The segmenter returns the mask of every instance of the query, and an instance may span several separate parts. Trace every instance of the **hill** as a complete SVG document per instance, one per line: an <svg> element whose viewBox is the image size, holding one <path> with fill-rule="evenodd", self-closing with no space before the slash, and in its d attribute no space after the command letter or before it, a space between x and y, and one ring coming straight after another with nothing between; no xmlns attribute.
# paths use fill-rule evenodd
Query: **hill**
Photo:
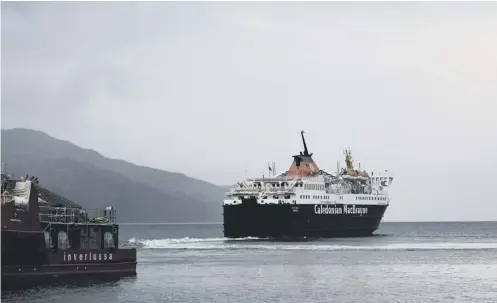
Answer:
<svg viewBox="0 0 497 303"><path fill-rule="evenodd" d="M8 162L8 171L20 175L34 175L39 177L40 184L88 208L95 208L110 205L116 206L120 222L221 222L221 203L227 188L180 174L137 165L121 160L107 158L95 151L82 148L70 142L54 138L43 132L26 129L10 129L1 131L1 142L2 162Z"/></svg>

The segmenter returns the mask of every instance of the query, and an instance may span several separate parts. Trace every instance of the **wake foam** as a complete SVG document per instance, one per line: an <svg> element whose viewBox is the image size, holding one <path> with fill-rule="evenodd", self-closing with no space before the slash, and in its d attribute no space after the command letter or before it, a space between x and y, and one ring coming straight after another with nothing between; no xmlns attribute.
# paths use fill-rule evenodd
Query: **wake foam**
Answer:
<svg viewBox="0 0 497 303"><path fill-rule="evenodd" d="M210 250L297 250L331 251L342 250L490 250L497 249L497 242L421 242L399 243L374 243L369 240L368 245L361 243L356 243L352 245L334 244L332 240L320 240L297 243L287 243L274 241L266 239L250 238L240 238L236 239L220 238L187 238L155 239L146 239L140 240L133 238L126 242L132 245L146 249Z"/></svg>

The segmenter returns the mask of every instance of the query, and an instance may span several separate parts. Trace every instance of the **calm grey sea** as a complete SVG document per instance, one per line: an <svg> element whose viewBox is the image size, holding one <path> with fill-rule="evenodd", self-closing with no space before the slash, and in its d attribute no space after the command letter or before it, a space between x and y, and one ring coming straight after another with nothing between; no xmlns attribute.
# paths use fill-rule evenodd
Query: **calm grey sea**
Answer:
<svg viewBox="0 0 497 303"><path fill-rule="evenodd" d="M227 241L222 238L222 226L218 224L177 224L121 225L121 240L129 240L128 245L138 245L138 275L134 278L127 278L116 281L28 289L2 292L2 302L106 302L297 302L493 302L497 302L497 222L479 223L383 223L374 237L292 242L280 242L249 239L245 240Z"/></svg>

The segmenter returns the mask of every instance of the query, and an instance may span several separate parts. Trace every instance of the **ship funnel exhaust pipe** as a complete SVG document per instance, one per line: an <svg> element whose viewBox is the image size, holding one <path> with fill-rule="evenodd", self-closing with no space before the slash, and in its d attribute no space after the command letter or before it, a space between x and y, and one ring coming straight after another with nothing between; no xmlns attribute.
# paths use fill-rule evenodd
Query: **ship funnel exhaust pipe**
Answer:
<svg viewBox="0 0 497 303"><path fill-rule="evenodd" d="M301 134L302 139L303 143L304 149L303 155L301 152L301 155L306 156L312 156L312 152L310 155L308 151L308 150L304 136L304 132L302 129Z"/></svg>

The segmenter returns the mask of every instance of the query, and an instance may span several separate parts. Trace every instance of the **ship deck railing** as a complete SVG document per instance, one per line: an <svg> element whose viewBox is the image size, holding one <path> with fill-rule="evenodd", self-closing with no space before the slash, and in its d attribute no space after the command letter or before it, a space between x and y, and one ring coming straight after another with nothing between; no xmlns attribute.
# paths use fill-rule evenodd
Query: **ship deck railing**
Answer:
<svg viewBox="0 0 497 303"><path fill-rule="evenodd" d="M253 178L247 179L247 181L252 182L265 182L269 183L276 182L289 182L294 181L311 180L315 180L318 178L323 176L322 174L318 174L314 176L296 176L292 177L284 176L279 176L267 178L268 177L262 178ZM330 175L331 176L335 177L336 176Z"/></svg>
<svg viewBox="0 0 497 303"><path fill-rule="evenodd" d="M273 195L280 194L295 194L295 193L292 189L288 188L271 189L267 189L263 188L265 189L248 190L244 190L238 191L240 190L234 190L227 192L225 192L225 195L241 196L248 195L260 195L258 194L270 195L275 194Z"/></svg>
<svg viewBox="0 0 497 303"><path fill-rule="evenodd" d="M45 209L40 206L39 218L40 222L45 223L80 224L91 225L114 224L116 223L116 209L107 210L109 209L84 209L60 207L52 207Z"/></svg>
<svg viewBox="0 0 497 303"><path fill-rule="evenodd" d="M268 177L262 178L250 178L240 182L241 183L246 183L244 182L251 183L255 182L274 183L283 182L306 181L316 181L317 179L326 178L330 178L335 180L339 179L339 177L335 175L327 173L321 173L313 176L295 176L291 177L285 176L279 176L267 178Z"/></svg>

